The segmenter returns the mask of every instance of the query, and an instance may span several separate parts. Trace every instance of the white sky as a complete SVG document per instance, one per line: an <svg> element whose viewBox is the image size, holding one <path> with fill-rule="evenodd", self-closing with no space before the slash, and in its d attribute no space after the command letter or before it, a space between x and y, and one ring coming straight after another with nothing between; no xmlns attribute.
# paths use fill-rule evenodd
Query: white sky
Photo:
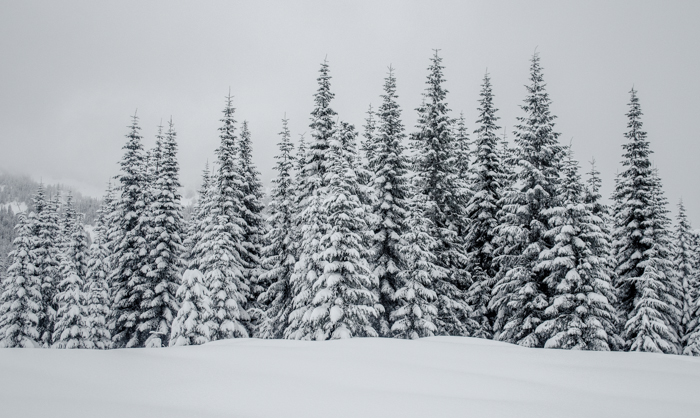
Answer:
<svg viewBox="0 0 700 418"><path fill-rule="evenodd" d="M361 127L368 104L378 105L388 64L395 66L405 126L412 131L433 47L441 49L449 93L448 102L456 117L463 110L473 131L479 88L486 67L491 74L501 121L510 138L528 80L529 59L536 47L540 53L562 143L573 139L576 155L587 172L587 161L595 156L604 179L604 193L609 196L621 157L630 87L637 87L644 115L643 119L672 210L682 195L695 226L700 226L700 175L698 134L695 122L700 114L700 2L640 1L518 1L332 2L328 1L116 2L1 1L0 7L0 169L73 185L86 194L100 195L110 176L117 174L129 118L137 107L147 147L153 144L157 125L172 115L179 137L182 181L187 191L197 189L201 170L217 146L220 114L230 85L239 121L249 120L254 142L255 161L267 186L271 177L282 118L286 111L294 137L307 130L319 64L327 55L333 77L334 107L342 119Z"/></svg>

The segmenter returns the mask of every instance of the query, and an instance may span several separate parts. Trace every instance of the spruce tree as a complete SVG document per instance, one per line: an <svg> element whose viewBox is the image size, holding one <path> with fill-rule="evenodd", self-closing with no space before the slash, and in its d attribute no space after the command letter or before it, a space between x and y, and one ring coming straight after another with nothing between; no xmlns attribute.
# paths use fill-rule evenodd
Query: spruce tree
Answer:
<svg viewBox="0 0 700 418"><path fill-rule="evenodd" d="M686 340L689 334L689 326L692 321L694 302L697 297L696 290L698 287L698 279L697 262L698 254L695 245L695 238L689 221L686 214L685 207L682 200L678 204L677 224L674 239L674 243L675 253L673 259L674 265L678 273L683 295L682 302L680 333L679 333L683 340L683 346L686 346Z"/></svg>
<svg viewBox="0 0 700 418"><path fill-rule="evenodd" d="M280 339L284 337L284 333L292 307L292 298L290 281L296 260L294 234L294 224L293 220L295 199L293 174L295 159L287 119L283 119L283 129L280 133L279 154L274 157L278 160L276 166L277 176L273 181L274 187L271 194L267 232L264 238L265 246L262 250L263 258L262 265L265 271L260 277L261 282L270 283L269 287L258 297L259 304L265 309L263 318L258 331L258 337Z"/></svg>
<svg viewBox="0 0 700 418"><path fill-rule="evenodd" d="M319 86L314 96L315 107L311 115L311 137L299 176L298 190L301 192L297 195L299 212L296 216L296 226L300 229L298 259L291 279L293 296L293 309L289 317L289 324L285 332L285 338L298 339L310 339L316 333L311 322L313 293L312 287L324 272L325 263L319 258L321 253L320 240L328 228L327 223L328 214L323 212L322 204L328 192L328 182L326 175L330 166L330 143L336 132L335 118L337 114L330 106L334 95L330 90L330 76L328 63L324 60L321 66L318 82Z"/></svg>
<svg viewBox="0 0 700 418"><path fill-rule="evenodd" d="M39 321L39 329L42 336L43 347L50 347L57 308L55 298L57 291L56 289L60 280L59 261L60 228L58 220L58 199L47 201L43 184L40 185L34 198L34 213L32 225L32 232L35 237L36 271L40 278L42 290L42 298L44 310Z"/></svg>
<svg viewBox="0 0 700 418"><path fill-rule="evenodd" d="M110 295L107 279L110 270L106 220L112 201L111 190L108 191L98 212L94 230L94 239L90 247L84 291L86 295L86 313L87 338L90 348L101 349L107 349L112 347L111 335L107 327L106 319L109 317Z"/></svg>
<svg viewBox="0 0 700 418"><path fill-rule="evenodd" d="M678 353L679 343L677 332L680 321L679 300L676 300L677 282L672 271L668 234L668 220L660 183L651 164L649 143L642 128L641 109L636 91L632 89L628 115L627 143L623 145L625 170L618 175L614 194L615 210L614 250L616 258L616 286L619 298L618 309L622 316L626 346L630 351L642 351Z"/></svg>
<svg viewBox="0 0 700 418"><path fill-rule="evenodd" d="M431 62L423 104L419 109L418 132L413 135L413 142L415 159L414 166L421 183L417 185L417 193L425 194L427 203L425 214L432 227L431 234L436 240L438 244L435 250L438 265L450 271L446 279L436 278L434 288L437 294L438 315L436 321L437 335L470 336L478 325L470 318L471 310L466 301L466 292L472 282L466 268L468 261L465 251L463 239L466 232L467 225L464 209L469 198L468 185L459 175L459 163L454 149L458 147L452 131L453 119L449 117L446 99L447 90L443 86L444 81L442 61L436 50Z"/></svg>
<svg viewBox="0 0 700 418"><path fill-rule="evenodd" d="M404 128L401 118L401 110L397 102L396 79L391 66L385 79L383 101L377 113L379 120L378 132L371 137L370 147L372 151L368 156L368 164L372 174L375 197L371 210L377 220L374 230L372 249L372 263L374 274L378 277L380 291L379 302L384 307L385 313L380 324L380 335L392 336L390 329L392 313L396 308L395 293L399 287L397 275L403 268L401 240L403 235L408 232L408 221L409 213L408 200L411 193L408 177L408 158L404 149Z"/></svg>
<svg viewBox="0 0 700 418"><path fill-rule="evenodd" d="M52 348L93 348L89 338L87 302L84 286L88 268L88 238L82 223L82 214L76 214L72 204L72 196L69 191L64 211L63 224L64 241L61 251L61 259L60 263L61 281L58 287L59 292L56 297L58 308L54 330Z"/></svg>
<svg viewBox="0 0 700 418"><path fill-rule="evenodd" d="M465 118L463 112L460 112L460 115L453 127L455 129L454 134L456 159L458 177L468 182L469 172L469 164L471 155L470 150L470 140Z"/></svg>
<svg viewBox="0 0 700 418"><path fill-rule="evenodd" d="M609 238L601 229L602 219L592 214L590 207L582 202L584 192L578 167L569 150L569 155L564 164L562 181L559 186L558 195L562 198L561 205L544 211L544 215L549 217L549 228L544 235L554 240L554 246L541 252L540 261L534 270L548 274L544 280L552 297L545 311L546 320L537 327L536 332L540 341L544 341L544 348L555 348L606 351L618 346L616 331L616 313L612 304L615 300L607 259L598 256L599 249L607 247Z"/></svg>
<svg viewBox="0 0 700 418"><path fill-rule="evenodd" d="M146 281L145 273L141 269L148 254L144 248L145 242L145 232L141 220L146 207L146 190L148 186L145 169L145 161L141 135L137 117L133 116L126 143L123 148L125 152L120 164L122 173L118 176L119 185L118 190L120 194L114 215L115 224L110 234L111 245L113 252L112 269L109 280L112 288L112 297L109 324L115 348L134 347L143 346L149 335L139 329L142 307L142 294L141 289Z"/></svg>
<svg viewBox="0 0 700 418"><path fill-rule="evenodd" d="M199 270L193 270L187 269L182 276L182 283L177 291L177 296L180 302L180 306L177 315L172 324L169 346L173 346L196 345L203 344L211 340L211 331L212 305L209 292L204 282L204 277Z"/></svg>
<svg viewBox="0 0 700 418"><path fill-rule="evenodd" d="M220 130L220 146L216 150L218 165L218 170L213 186L209 212L212 220L206 227L199 242L195 246L193 250L195 254L202 254L199 270L204 276L204 282L211 295L213 315L211 329L211 340L245 337L250 336L250 318L247 305L250 293L244 274L244 265L241 256L244 228L243 182L237 166L237 151L234 114L235 110L232 106L232 97L228 95Z"/></svg>
<svg viewBox="0 0 700 418"><path fill-rule="evenodd" d="M424 194L418 193L413 198L409 207L409 215L406 221L406 227L397 246L402 258L401 268L396 277L396 289L392 296L392 309L389 315L391 323L391 335L398 338L408 338L413 339L433 336L437 331L436 320L438 313L436 302L437 297L436 292L432 289L433 283L436 279L445 280L449 274L448 270L437 265L434 250L438 243L430 233L431 229L430 220L423 215L426 205L430 204Z"/></svg>
<svg viewBox="0 0 700 418"><path fill-rule="evenodd" d="M367 258L368 254L364 244L363 235L367 233L366 217L358 193L357 179L353 166L356 161L354 146L356 134L352 125L342 123L330 144L329 154L330 160L329 170L325 173L328 190L321 208L326 217L328 225L320 239L318 256L324 268L312 287L313 296L309 318L311 333L308 337L316 340L339 339L360 336L378 336L373 324L378 316L376 294L371 290L377 287L376 278L371 272Z"/></svg>
<svg viewBox="0 0 700 418"><path fill-rule="evenodd" d="M158 347L165 345L171 333L170 326L178 310L176 293L181 280L181 270L183 265L181 256L184 250L182 242L183 223L179 190L179 167L177 161L177 149L176 134L172 120L169 120L167 133L159 139L153 157L155 162L152 177L152 193L150 205L145 213L148 224L146 239L150 250L148 259L150 265L142 296L140 320L140 330L149 336L144 345Z"/></svg>
<svg viewBox="0 0 700 418"><path fill-rule="evenodd" d="M503 170L501 158L498 148L498 139L497 134L500 128L496 124L498 120L493 102L493 95L488 72L483 79L479 111L478 127L474 132L477 136L473 164L471 168L473 194L466 208L466 214L469 220L469 225L466 241L466 249L469 259L472 278L472 284L468 292L468 301L473 310L473 318L479 325L472 336L483 338L491 338L492 334L491 318L488 309L493 284L492 279L496 276L497 268L494 262L494 238L497 228L505 174Z"/></svg>
<svg viewBox="0 0 700 418"><path fill-rule="evenodd" d="M238 167L242 181L243 209L242 217L244 221L244 226L241 257L243 261L245 279L251 288L249 304L257 307L257 298L271 283L258 280L262 272L261 265L262 238L265 233L265 221L262 214L264 207L262 201L264 196L263 187L260 179L260 175L252 160L252 141L247 121L243 121L238 148Z"/></svg>
<svg viewBox="0 0 700 418"><path fill-rule="evenodd" d="M9 264L6 275L2 283L2 293L0 297L0 346L10 348L18 347L31 348L36 348L40 347L39 319L44 311L41 289L41 282L36 270L35 238L32 232L32 225L35 219L30 219L23 213L18 213L18 222L15 229L17 235L13 242L13 249L8 256Z"/></svg>
<svg viewBox="0 0 700 418"><path fill-rule="evenodd" d="M535 270L541 252L554 246L554 237L546 235L551 214L548 210L558 206L557 193L563 150L558 141L559 134L554 131L554 116L550 111L551 100L545 88L539 55L535 54L531 60L530 75L530 85L526 86L528 94L521 108L526 115L518 118L515 135L518 168L513 189L508 191L501 200L502 207L497 247L498 261L500 268L489 307L495 312L494 337L499 340L530 347L541 347L545 344L535 335L535 329L543 322L550 295L544 280L548 273L542 270Z"/></svg>

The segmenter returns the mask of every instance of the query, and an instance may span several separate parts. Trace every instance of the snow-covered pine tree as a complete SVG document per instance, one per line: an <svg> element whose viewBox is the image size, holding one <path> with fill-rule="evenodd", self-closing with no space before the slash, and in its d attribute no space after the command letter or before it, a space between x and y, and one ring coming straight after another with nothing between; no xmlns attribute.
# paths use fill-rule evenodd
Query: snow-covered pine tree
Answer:
<svg viewBox="0 0 700 418"><path fill-rule="evenodd" d="M64 210L63 223L64 242L61 249L60 265L61 279L57 289L58 293L56 297L58 308L54 330L52 348L93 348L89 338L89 330L87 322L87 301L84 286L88 268L88 238L82 223L82 215L75 212L72 202L72 195L69 191Z"/></svg>
<svg viewBox="0 0 700 418"><path fill-rule="evenodd" d="M250 286L250 298L248 302L251 307L257 307L257 298L271 283L258 280L262 272L261 263L262 240L265 233L265 221L262 213L265 206L262 202L264 195L263 186L260 180L260 175L252 159L252 141L247 121L243 121L238 148L238 167L242 181L243 206L244 210L242 214L244 228L241 255L243 263L245 280ZM257 323L261 318L256 318Z"/></svg>
<svg viewBox="0 0 700 418"><path fill-rule="evenodd" d="M368 252L364 245L363 237L368 231L364 209L359 197L357 179L353 166L356 161L356 155L353 151L356 134L353 126L343 122L329 144L329 168L325 173L328 190L320 208L327 218L328 225L320 239L318 257L324 268L318 279L314 281L312 289L311 313L308 319L312 332L308 337L315 340L338 339L360 336L378 336L373 326L379 316L376 295L372 290L377 288L376 277L371 273L368 261Z"/></svg>
<svg viewBox="0 0 700 418"><path fill-rule="evenodd" d="M144 214L147 219L147 230L146 241L150 251L148 259L150 266L142 292L140 323L139 329L148 336L145 345L149 347L160 347L166 345L171 333L170 326L179 309L176 295L181 279L183 245L182 241L183 223L179 190L179 168L177 160L177 141L172 118L168 123L168 128L164 136L160 137L153 154L154 166L152 175L150 203L148 209Z"/></svg>
<svg viewBox="0 0 700 418"><path fill-rule="evenodd" d="M109 324L115 348L134 347L141 347L149 336L139 329L141 310L141 288L146 280L145 273L141 271L144 258L148 256L148 251L141 251L145 241L145 232L140 221L146 206L146 179L144 154L138 119L134 114L124 147L125 153L120 163L121 173L118 177L119 183L118 190L120 194L114 213L114 229L110 233L110 245L113 251L112 268L108 281L112 289L112 304L110 312Z"/></svg>
<svg viewBox="0 0 700 418"><path fill-rule="evenodd" d="M374 152L373 146L376 140L377 123L375 119L376 113L370 103L365 121L363 136L364 139L361 141L360 152L358 156L358 162L356 168L359 183L365 190L365 194L366 204L373 204L372 199L374 198L372 185L373 187L372 169L370 165L370 159Z"/></svg>
<svg viewBox="0 0 700 418"><path fill-rule="evenodd" d="M544 280L552 297L545 311L546 320L537 327L536 332L546 348L553 348L607 351L618 346L619 338L616 334L616 313L612 304L615 302L609 267L605 258L598 256L599 249L608 247L609 236L604 235L601 225L603 220L591 213L591 207L582 202L584 192L577 161L573 160L571 148L563 167L563 177L558 189L561 202L559 206L545 210L543 214L549 217L549 227L544 236L554 240L554 247L541 251L535 271L547 274Z"/></svg>
<svg viewBox="0 0 700 418"><path fill-rule="evenodd" d="M298 339L311 339L316 331L312 326L311 318L314 293L312 287L324 272L325 264L320 258L322 250L319 246L321 238L327 230L327 213L323 212L322 204L328 192L328 181L325 174L330 170L330 143L336 131L335 118L337 114L330 106L334 95L330 90L330 76L328 63L324 60L319 71L318 89L314 96L315 107L311 115L311 137L305 157L299 160L301 170L299 174L297 205L298 211L295 222L299 232L297 261L292 278L293 310L289 316L289 324L285 332L285 338Z"/></svg>
<svg viewBox="0 0 700 418"><path fill-rule="evenodd" d="M90 348L99 349L107 349L112 347L111 335L107 327L106 320L109 316L110 294L107 279L110 271L109 260L109 250L107 246L107 230L106 219L109 209L113 204L113 198L110 185L102 205L98 211L94 229L94 239L90 247L84 291L86 299L86 314L87 338Z"/></svg>
<svg viewBox="0 0 700 418"><path fill-rule="evenodd" d="M628 141L623 147L624 151L623 160L624 171L618 175L613 196L615 207L614 251L616 259L618 310L625 325L623 334L628 350L672 353L677 353L679 346L677 331L680 320L679 303L674 294L677 281L671 269L668 223L660 182L653 168L649 157L651 152L646 134L642 129L641 110L636 91L632 88L628 114L628 131L625 135Z"/></svg>
<svg viewBox="0 0 700 418"><path fill-rule="evenodd" d="M13 242L14 250L8 255L9 263L6 276L2 283L2 293L0 297L0 347L12 348L16 347L33 348L41 347L39 328L39 319L44 311L42 298L40 277L37 275L35 265L36 260L34 236L32 231L33 219L29 219L25 213L18 213L18 221L15 230L17 235Z"/></svg>
<svg viewBox="0 0 700 418"><path fill-rule="evenodd" d="M51 346L57 307L55 299L58 284L60 280L59 259L61 237L58 216L58 196L54 199L46 200L44 187L41 183L34 198L34 212L32 232L36 239L34 251L37 257L35 265L37 275L40 276L43 306L44 310L39 321L39 329L43 346L47 348Z"/></svg>
<svg viewBox="0 0 700 418"><path fill-rule="evenodd" d="M463 112L460 112L460 115L453 127L455 129L454 133L455 147L457 170L459 178L464 181L468 181L469 173L469 164L471 155L470 152L470 140L465 118Z"/></svg>
<svg viewBox="0 0 700 418"><path fill-rule="evenodd" d="M545 318L545 310L548 305L549 292L544 280L548 272L535 270L541 252L554 246L553 236L546 236L551 214L548 210L558 206L557 193L563 150L557 139L559 134L554 131L554 116L550 111L551 100L545 88L539 56L536 52L531 60L530 75L531 85L526 86L528 94L521 108L526 115L518 118L519 124L515 133L518 168L513 189L505 193L501 203L502 207L497 244L497 258L500 268L490 305L495 314L494 325L494 339L531 347L541 347L545 344L535 335L535 330Z"/></svg>
<svg viewBox="0 0 700 418"><path fill-rule="evenodd" d="M698 287L697 254L695 246L695 238L689 221L686 214L685 207L681 199L678 204L678 209L677 222L674 239L674 244L675 252L673 260L676 269L679 275L679 279L683 292L680 329L679 335L682 339L682 346L686 346L686 341L689 334L689 326L692 320L694 303L697 296L696 291Z"/></svg>
<svg viewBox="0 0 700 418"><path fill-rule="evenodd" d="M700 356L700 280L695 282L695 287L689 292L693 295L688 309L690 313L686 328L686 333L683 339L683 355ZM694 265L696 271L700 271L700 234L693 232L693 247L695 255L695 261Z"/></svg>
<svg viewBox="0 0 700 418"><path fill-rule="evenodd" d="M258 298L258 302L265 310L263 319L258 330L259 338L278 339L284 338L284 331L287 326L289 314L292 308L292 291L290 281L296 260L293 221L295 202L293 174L295 159L287 121L286 117L283 121L283 128L280 134L282 140L278 143L279 151L276 167L277 176L273 181L274 187L271 193L267 232L264 238L265 246L262 251L263 257L262 265L265 271L260 277L261 281L271 284Z"/></svg>
<svg viewBox="0 0 700 418"><path fill-rule="evenodd" d="M382 103L377 112L379 125L377 131L368 140L368 147L372 151L367 156L369 168L373 179L374 199L371 211L376 219L372 243L372 257L371 264L378 279L380 292L379 301L384 308L385 314L381 317L379 333L383 336L391 336L392 313L396 308L395 292L399 287L397 275L403 268L401 240L403 235L408 232L409 206L408 202L411 192L408 176L409 161L405 151L403 142L405 137L403 124L401 120L401 110L397 102L396 83L393 68L389 67L389 71L384 83L384 92L382 96Z"/></svg>
<svg viewBox="0 0 700 418"><path fill-rule="evenodd" d="M433 289L437 292L438 315L436 321L437 335L470 336L478 325L470 318L471 310L466 301L466 292L471 284L471 280L467 270L468 259L465 252L463 239L467 228L466 216L464 212L469 196L467 183L459 177L459 166L455 149L458 145L455 140L452 129L453 119L449 117L446 99L447 90L443 86L444 81L442 61L437 50L431 59L423 105L418 108L419 118L417 127L418 131L412 135L415 159L414 166L420 180L416 192L426 194L426 210L424 214L429 220L432 227L431 234L436 240L438 244L435 250L438 265L449 270L447 279L436 278Z"/></svg>
<svg viewBox="0 0 700 418"><path fill-rule="evenodd" d="M492 325L488 308L494 279L498 270L493 260L494 256L493 242L497 227L505 174L503 170L501 158L498 148L498 132L500 127L496 125L498 119L493 102L493 94L488 72L483 79L479 111L478 127L474 132L477 136L473 163L471 167L472 196L466 208L466 214L469 220L469 225L466 241L466 250L469 257L472 283L467 294L467 300L473 310L473 319L480 325L473 333L473 337L492 338Z"/></svg>
<svg viewBox="0 0 700 418"><path fill-rule="evenodd" d="M432 288L434 280L439 279L445 280L449 274L448 270L437 265L434 250L438 243L430 234L431 228L429 219L424 216L426 206L434 203L428 201L427 196L421 193L416 193L410 203L408 209L409 216L405 221L407 226L402 235L397 245L402 258L400 271L396 275L396 287L392 299L392 309L389 316L391 324L391 335L398 338L408 338L413 339L432 336L438 331L435 324L438 313L436 304L437 296Z"/></svg>
<svg viewBox="0 0 700 418"><path fill-rule="evenodd" d="M218 164L218 172L212 186L210 215L212 220L206 227L199 242L195 245L194 254L201 255L199 269L204 276L204 282L211 294L213 314L211 328L211 340L245 337L250 336L250 317L247 310L247 302L251 291L245 279L243 262L240 255L243 240L244 226L243 183L237 165L237 148L235 130L234 109L232 105L232 98L229 94L226 99L226 105L223 112L222 125L219 129L221 142L216 151Z"/></svg>
<svg viewBox="0 0 700 418"><path fill-rule="evenodd" d="M201 261L203 254L195 252L195 249L202 247L197 247L204 234L207 226L212 223L211 212L212 206L214 199L214 187L215 182L210 171L208 162L202 174L202 182L198 194L197 200L194 205L192 215L187 225L186 239L182 242L186 250L184 263L187 269L196 270L200 270Z"/></svg>
<svg viewBox="0 0 700 418"><path fill-rule="evenodd" d="M172 325L169 346L197 345L209 342L211 337L211 320L213 313L211 309L212 304L208 289L204 282L204 277L200 271L187 269L182 276L182 283L177 291L177 296L180 302L180 306Z"/></svg>

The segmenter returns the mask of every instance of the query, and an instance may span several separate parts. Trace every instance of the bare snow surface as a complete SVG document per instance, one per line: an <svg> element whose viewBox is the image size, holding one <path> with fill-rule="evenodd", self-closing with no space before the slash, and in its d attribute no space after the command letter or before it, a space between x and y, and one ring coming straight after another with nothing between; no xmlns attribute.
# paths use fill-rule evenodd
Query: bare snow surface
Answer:
<svg viewBox="0 0 700 418"><path fill-rule="evenodd" d="M413 341L373 338L316 342L246 339L221 341L200 346L160 349L92 350L0 349L0 417L144 417L157 418L198 417L268 417L272 418L395 417L443 418L448 417L597 417L700 417L700 358L642 353L609 353L530 349L492 341L455 337L437 337Z"/></svg>

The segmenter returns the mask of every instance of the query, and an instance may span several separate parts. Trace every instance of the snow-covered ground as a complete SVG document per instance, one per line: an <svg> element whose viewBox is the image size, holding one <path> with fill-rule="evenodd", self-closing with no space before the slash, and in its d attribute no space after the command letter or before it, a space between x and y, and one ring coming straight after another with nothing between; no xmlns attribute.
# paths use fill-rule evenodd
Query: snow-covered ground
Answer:
<svg viewBox="0 0 700 418"><path fill-rule="evenodd" d="M302 418L379 417L383 418L512 417L619 417L700 417L700 358L640 353L609 353L532 349L471 338L441 337L410 341L378 338L315 342L246 339L222 341L194 347L100 351L21 349L0 349L0 417L147 417L152 418L207 417Z"/></svg>

